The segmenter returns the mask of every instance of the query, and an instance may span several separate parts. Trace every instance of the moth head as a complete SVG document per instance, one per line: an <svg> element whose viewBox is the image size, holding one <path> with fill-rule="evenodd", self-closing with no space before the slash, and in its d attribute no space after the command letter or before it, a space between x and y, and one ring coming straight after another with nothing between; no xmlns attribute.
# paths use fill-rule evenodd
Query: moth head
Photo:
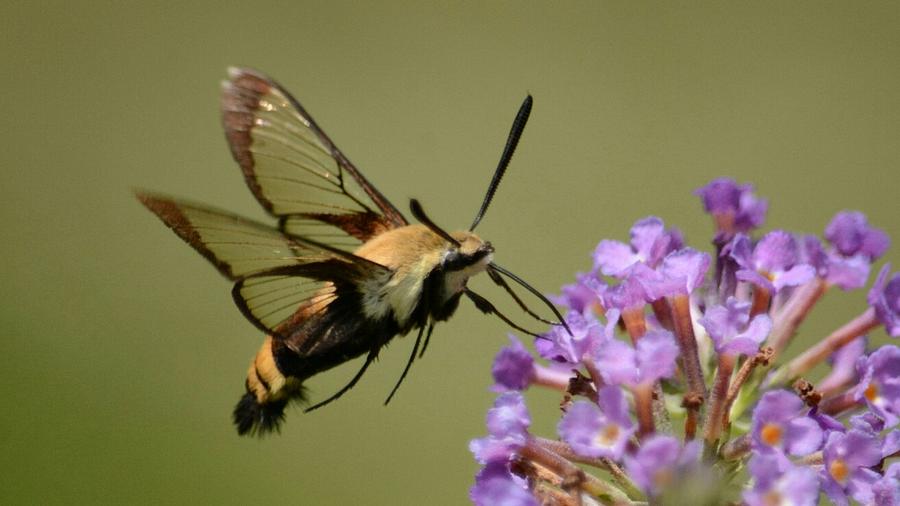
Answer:
<svg viewBox="0 0 900 506"><path fill-rule="evenodd" d="M457 231L449 235L457 242L444 252L441 262L443 269L450 271L458 271L475 267L477 272L485 269L492 260L494 249L490 242L484 241L471 231Z"/></svg>

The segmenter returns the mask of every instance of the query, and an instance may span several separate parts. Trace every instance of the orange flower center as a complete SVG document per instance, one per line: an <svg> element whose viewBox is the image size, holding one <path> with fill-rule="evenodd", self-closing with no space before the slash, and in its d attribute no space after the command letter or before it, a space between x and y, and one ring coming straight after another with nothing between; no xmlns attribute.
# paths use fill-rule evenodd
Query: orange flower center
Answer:
<svg viewBox="0 0 900 506"><path fill-rule="evenodd" d="M878 387L874 382L870 382L864 392L865 397L871 402L873 402L877 399L878 395Z"/></svg>
<svg viewBox="0 0 900 506"><path fill-rule="evenodd" d="M842 459L836 459L831 462L828 469L831 476L839 483L844 484L848 477L849 473L849 469L846 464Z"/></svg>
<svg viewBox="0 0 900 506"><path fill-rule="evenodd" d="M674 480L674 474L672 470L666 467L664 467L654 473L653 478L653 482L657 489L664 489L668 487Z"/></svg>
<svg viewBox="0 0 900 506"><path fill-rule="evenodd" d="M603 446L610 446L618 439L620 432L620 427L616 424L609 424L599 432L596 439L597 443Z"/></svg>
<svg viewBox="0 0 900 506"><path fill-rule="evenodd" d="M776 446L780 444L782 439L783 431L782 426L772 423L768 423L761 428L760 434L761 440L769 446Z"/></svg>
<svg viewBox="0 0 900 506"><path fill-rule="evenodd" d="M763 498L763 504L767 506L779 506L783 504L783 499L781 495L778 491L773 490L766 493Z"/></svg>

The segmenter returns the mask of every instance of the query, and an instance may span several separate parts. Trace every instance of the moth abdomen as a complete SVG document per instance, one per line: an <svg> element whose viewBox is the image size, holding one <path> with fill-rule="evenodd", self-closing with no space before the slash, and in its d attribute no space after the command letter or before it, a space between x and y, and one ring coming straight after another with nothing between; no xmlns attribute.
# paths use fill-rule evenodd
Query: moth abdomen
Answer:
<svg viewBox="0 0 900 506"><path fill-rule="evenodd" d="M263 436L269 433L279 431L284 418L284 410L291 402L302 403L306 400L305 390L299 378L286 375L279 366L274 350L281 346L268 336L249 367L245 385L246 391L235 407L233 413L233 421L240 435L254 435Z"/></svg>

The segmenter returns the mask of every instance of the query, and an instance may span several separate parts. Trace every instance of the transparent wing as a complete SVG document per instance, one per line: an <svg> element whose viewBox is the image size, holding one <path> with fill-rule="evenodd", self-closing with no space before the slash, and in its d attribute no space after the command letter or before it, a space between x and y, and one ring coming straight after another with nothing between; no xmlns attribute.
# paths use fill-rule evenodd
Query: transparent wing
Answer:
<svg viewBox="0 0 900 506"><path fill-rule="evenodd" d="M383 231L408 224L403 216L360 172L332 142L300 104L282 87L267 77L249 69L229 69L229 80L223 83L222 104L222 121L233 156L240 166L250 189L264 208L281 219L281 228L288 233L343 247L353 246Z"/></svg>
<svg viewBox="0 0 900 506"><path fill-rule="evenodd" d="M187 243L209 260L221 273L236 283L232 292L236 303L244 315L261 330L280 338L288 337L295 328L345 294L357 294L359 285L373 279L387 279L391 271L378 264L328 246L288 235L277 229L219 210L158 195L138 193L139 200Z"/></svg>

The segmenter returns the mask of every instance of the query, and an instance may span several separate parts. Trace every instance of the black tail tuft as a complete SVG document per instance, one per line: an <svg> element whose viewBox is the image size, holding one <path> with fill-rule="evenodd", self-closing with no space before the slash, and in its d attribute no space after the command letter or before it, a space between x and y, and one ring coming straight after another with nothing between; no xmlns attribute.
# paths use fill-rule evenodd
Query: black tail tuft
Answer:
<svg viewBox="0 0 900 506"><path fill-rule="evenodd" d="M284 419L284 411L289 399L286 398L261 404L253 393L247 391L237 404L233 412L233 420L239 435L264 436L273 432L280 432L280 426Z"/></svg>

